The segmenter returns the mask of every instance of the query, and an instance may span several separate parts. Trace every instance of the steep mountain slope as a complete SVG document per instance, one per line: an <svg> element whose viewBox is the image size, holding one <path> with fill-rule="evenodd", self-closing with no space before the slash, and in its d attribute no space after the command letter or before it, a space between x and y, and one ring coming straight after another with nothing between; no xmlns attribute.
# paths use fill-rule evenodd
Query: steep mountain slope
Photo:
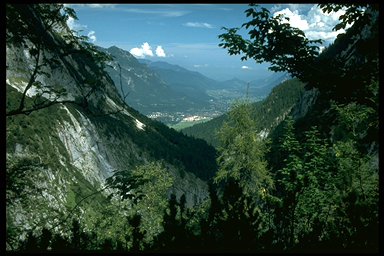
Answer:
<svg viewBox="0 0 384 256"><path fill-rule="evenodd" d="M253 116L257 122L259 131L261 136L265 137L278 125L300 100L300 98L304 98L304 85L296 79L292 79L282 83L275 87L267 98L260 102L253 103ZM218 130L226 119L226 114L225 114L207 122L199 124L183 129L182 132L188 135L206 140L209 143L217 147L219 143L216 135Z"/></svg>
<svg viewBox="0 0 384 256"><path fill-rule="evenodd" d="M201 81L192 81L188 84L184 84L177 81L185 81L185 77L180 80L180 77L175 77L174 72L164 73L164 69L157 70L151 68L145 64L141 63L128 52L116 47L112 47L102 50L112 55L114 59L106 70L114 81L119 92L126 97L125 101L130 105L144 114L166 123L171 123L176 121L183 115L191 115L206 111L213 111L214 107L211 100L212 98L206 94L204 90L200 87ZM175 72L179 74L183 69L181 68ZM120 71L119 64L121 68L121 78Z"/></svg>
<svg viewBox="0 0 384 256"><path fill-rule="evenodd" d="M176 132L160 123L151 120L123 103L113 82L107 73L103 72L94 57L96 53L83 42L73 39L71 44L68 38L72 38L59 12L55 12L53 5L8 5L7 10L7 20L14 19L23 26L7 26L6 64L7 148L7 188L7 250L16 250L21 248L29 233L40 235L44 227L54 234L68 237L72 219L78 219L82 228L96 232L99 239L117 238L119 228L108 223L137 211L135 207L122 208L123 204L119 197L107 198L115 191L109 188L106 179L110 177L117 171L127 170L129 172L153 162L160 163L173 180L173 184L166 193L175 193L178 197L185 194L188 207L194 205L208 196L208 189L205 181L215 173L215 150L209 147L202 141L194 140ZM161 230L161 218L165 205L151 205L141 214L143 226L147 231L145 237L148 241ZM18 114L19 106L36 108L27 115ZM136 62L135 74L140 75L140 66ZM141 76L152 80L152 74L142 73ZM29 33L19 33L24 27ZM54 15L58 15L58 19L54 21ZM38 108L48 103L46 108ZM142 199L142 204L150 199ZM86 50L92 51L90 56Z"/></svg>
<svg viewBox="0 0 384 256"><path fill-rule="evenodd" d="M157 110L164 111L174 111L176 110L175 106L181 104L182 98L186 96L176 92L155 73L142 64L128 52L116 47L110 47L110 48L104 50L114 57L114 60L111 64L112 68L108 66L107 70L119 91L123 90L122 95L127 95L126 102L144 114L149 114ZM119 64L121 68L121 82L120 79L120 71L118 65ZM187 107L190 102L186 102Z"/></svg>

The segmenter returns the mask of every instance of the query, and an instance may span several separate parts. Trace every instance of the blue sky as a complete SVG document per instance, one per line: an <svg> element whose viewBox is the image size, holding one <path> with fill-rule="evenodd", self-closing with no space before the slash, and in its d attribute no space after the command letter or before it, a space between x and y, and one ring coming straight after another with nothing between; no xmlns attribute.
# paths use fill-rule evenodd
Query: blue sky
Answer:
<svg viewBox="0 0 384 256"><path fill-rule="evenodd" d="M223 33L222 27L239 27L248 20L243 12L250 7L245 4L71 4L70 7L74 8L79 20L69 20L68 25L75 30L82 30L82 34L88 35L91 41L95 44L106 48L114 45L130 52L137 58L143 58L155 61L159 60L179 65L191 70L200 72L208 77L219 80L226 80L236 77L247 81L264 77L272 74L267 70L268 64L257 64L251 60L240 62L240 56L229 56L226 50L217 46L220 42L218 35ZM289 17L291 25L302 29L310 39L326 39L326 45L335 39L337 33L332 31L332 27L337 23L338 17L343 11L326 16L315 4L262 4L274 14L283 14Z"/></svg>

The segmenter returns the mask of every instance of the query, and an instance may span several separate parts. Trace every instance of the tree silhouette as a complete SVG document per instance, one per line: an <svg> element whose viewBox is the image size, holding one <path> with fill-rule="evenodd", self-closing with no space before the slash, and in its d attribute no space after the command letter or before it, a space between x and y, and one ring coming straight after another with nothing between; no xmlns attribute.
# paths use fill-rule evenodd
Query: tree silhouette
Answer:
<svg viewBox="0 0 384 256"><path fill-rule="evenodd" d="M245 10L246 16L251 20L241 25L248 31L249 40L238 33L239 28L222 28L227 32L218 36L222 42L218 45L228 50L229 55L242 55L241 60L253 59L258 63L267 62L271 64L269 69L273 71L285 71L304 82L308 83L307 88L315 87L329 94L328 96L340 101L348 102L352 96L357 101L365 100L361 93L365 93L364 84L371 76L378 77L378 51L379 47L378 32L378 22L379 12L377 4L318 4L322 11L326 13L336 12L344 7L345 13L340 16L340 21L332 30L337 31L343 29L349 24L354 24L345 34L340 34L332 46L320 54L319 47L323 40L309 40L301 30L290 26L287 22L289 18L281 15L273 16L268 9L251 4L249 9ZM357 40L361 35L362 31L365 31L364 40ZM351 43L355 47L350 47Z"/></svg>
<svg viewBox="0 0 384 256"><path fill-rule="evenodd" d="M134 252L138 252L142 250L140 244L141 244L144 237L145 233L140 230L141 216L138 214L136 214L131 217L129 217L129 223L132 227L133 228L132 235L132 244L131 251Z"/></svg>

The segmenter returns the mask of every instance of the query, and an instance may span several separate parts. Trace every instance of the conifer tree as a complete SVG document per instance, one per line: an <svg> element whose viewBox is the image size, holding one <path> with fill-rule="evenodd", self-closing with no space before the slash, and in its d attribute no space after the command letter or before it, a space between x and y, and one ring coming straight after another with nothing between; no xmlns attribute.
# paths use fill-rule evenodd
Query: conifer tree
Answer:
<svg viewBox="0 0 384 256"><path fill-rule="evenodd" d="M267 163L264 156L267 151L266 141L261 138L257 132L255 122L251 116L251 105L247 102L240 102L235 105L229 113L228 119L224 124L219 132L219 136L221 143L219 150L219 155L218 160L219 169L215 178L215 183L226 182L232 179L237 182L245 194L261 197L272 187L273 183L267 168Z"/></svg>
<svg viewBox="0 0 384 256"><path fill-rule="evenodd" d="M268 230L268 220L267 206L271 197L270 192L273 187L273 181L269 173L264 155L267 151L266 141L257 133L255 121L251 117L252 108L249 102L238 102L231 110L228 115L228 119L224 124L219 133L220 140L222 145L219 149L219 157L217 158L219 169L214 180L219 186L219 194L221 211L218 212L215 225L221 234L218 245L221 248L234 252L244 251L242 252L256 251L262 249L255 247L259 238Z"/></svg>

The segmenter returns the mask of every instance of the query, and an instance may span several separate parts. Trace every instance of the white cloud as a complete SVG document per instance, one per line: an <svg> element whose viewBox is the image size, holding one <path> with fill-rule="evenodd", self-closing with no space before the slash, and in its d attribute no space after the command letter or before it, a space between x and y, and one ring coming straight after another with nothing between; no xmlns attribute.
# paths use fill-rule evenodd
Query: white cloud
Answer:
<svg viewBox="0 0 384 256"><path fill-rule="evenodd" d="M251 68L249 66L243 65L241 68L241 69L250 70Z"/></svg>
<svg viewBox="0 0 384 256"><path fill-rule="evenodd" d="M66 22L69 28L74 31L79 32L86 30L88 27L87 25L83 25L77 22L77 20L76 20L71 17L69 17ZM92 43L96 42L97 38L96 37L95 31L92 30L87 33L87 36ZM81 34L83 34L82 32Z"/></svg>
<svg viewBox="0 0 384 256"><path fill-rule="evenodd" d="M274 10L273 15L283 14L285 16L291 18L287 22L293 27L301 29L306 35L310 39L322 39L326 41L331 42L336 38L338 34L346 32L343 29L338 31L332 31L332 29L335 25L339 23L339 16L345 13L345 9L342 9L335 13L334 12L327 14L322 12L322 11L317 5L313 5L310 9L305 15L300 13L301 8L297 5L288 5L288 8L283 9L279 11L275 11L282 6L275 6L270 10ZM346 27L349 28L350 26Z"/></svg>
<svg viewBox="0 0 384 256"><path fill-rule="evenodd" d="M149 56L152 57L153 55L153 51L152 53L151 47L146 41L145 44L144 42L140 48L132 48L130 51L130 53L136 57L141 58L145 58L145 56Z"/></svg>
<svg viewBox="0 0 384 256"><path fill-rule="evenodd" d="M273 14L274 17L280 14L284 16L289 18L289 21L283 21L288 23L293 27L294 27L298 28L303 31L308 30L309 26L307 20L303 19L301 15L300 16L298 10L294 10L293 13L289 8L285 8L284 10L278 11Z"/></svg>
<svg viewBox="0 0 384 256"><path fill-rule="evenodd" d="M340 31L323 32L325 31L308 31L306 34L309 39L319 39L319 38L324 40L325 41L333 41L337 36L338 35L346 31L342 30L338 30Z"/></svg>
<svg viewBox="0 0 384 256"><path fill-rule="evenodd" d="M345 30L343 29L336 31L332 31L334 26L339 23L339 17L345 13L343 9L336 12L327 14L322 12L320 8L316 6L313 6L307 15L308 20L310 25L309 26L309 30L307 34L308 38L312 39L316 39L320 38L327 41L333 41L337 36L337 35L345 32ZM347 28L351 27L349 25Z"/></svg>
<svg viewBox="0 0 384 256"><path fill-rule="evenodd" d="M157 46L156 50L155 51L156 55L159 57L166 57L166 55L164 49L163 50L162 46Z"/></svg>
<svg viewBox="0 0 384 256"><path fill-rule="evenodd" d="M188 27L201 28L210 28L208 29L214 28L214 26L208 23L198 22L186 22L188 23L184 23L183 25Z"/></svg>
<svg viewBox="0 0 384 256"><path fill-rule="evenodd" d="M140 58L144 58L148 56L151 57L155 56L154 55L152 48L148 42L144 42L141 46L142 47L136 47L131 49L130 52L130 53L136 57ZM155 52L156 56L159 57L165 57L167 56L162 46L157 46Z"/></svg>
<svg viewBox="0 0 384 256"><path fill-rule="evenodd" d="M72 30L74 30L75 20L71 17L69 17L66 22L68 27Z"/></svg>
<svg viewBox="0 0 384 256"><path fill-rule="evenodd" d="M87 36L88 36L92 43L96 42L96 38L95 31L90 31Z"/></svg>
<svg viewBox="0 0 384 256"><path fill-rule="evenodd" d="M69 17L66 22L68 26L70 29L75 31L82 30L86 29L88 27L85 25L83 25L77 22L74 18L70 17Z"/></svg>

